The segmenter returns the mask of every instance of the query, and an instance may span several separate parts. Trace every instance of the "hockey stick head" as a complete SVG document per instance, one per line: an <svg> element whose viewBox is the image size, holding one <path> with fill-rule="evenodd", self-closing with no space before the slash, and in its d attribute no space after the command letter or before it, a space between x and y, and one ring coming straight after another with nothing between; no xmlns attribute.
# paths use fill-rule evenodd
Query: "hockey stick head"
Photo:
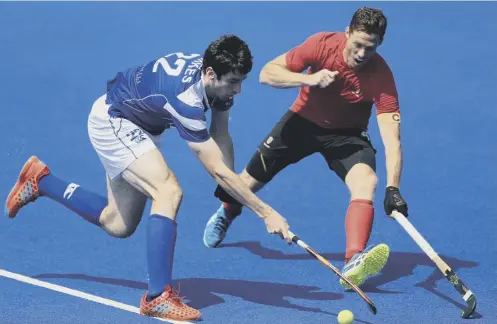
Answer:
<svg viewBox="0 0 497 324"><path fill-rule="evenodd" d="M377 314L377 310L375 305L372 303L367 303L369 308L371 312L375 315Z"/></svg>
<svg viewBox="0 0 497 324"><path fill-rule="evenodd" d="M477 302L475 295L471 294L467 300L466 299L467 307L462 311L461 316L461 317L466 319L470 317L474 312L476 308Z"/></svg>
<svg viewBox="0 0 497 324"><path fill-rule="evenodd" d="M469 318L474 312L476 308L477 301L475 295L465 285L459 278L456 273L452 270L447 270L445 274L447 279L462 296L468 306L462 311L461 316L463 318Z"/></svg>

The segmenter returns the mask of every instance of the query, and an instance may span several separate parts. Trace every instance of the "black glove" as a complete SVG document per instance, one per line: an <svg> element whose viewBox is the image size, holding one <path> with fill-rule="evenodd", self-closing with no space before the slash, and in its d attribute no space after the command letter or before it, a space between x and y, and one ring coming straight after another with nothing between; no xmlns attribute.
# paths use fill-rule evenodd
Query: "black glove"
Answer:
<svg viewBox="0 0 497 324"><path fill-rule="evenodd" d="M395 187L390 186L386 188L384 203L384 208L387 215L391 215L392 211L395 210L407 217L408 215L408 209L407 205L405 201L401 195L399 189Z"/></svg>

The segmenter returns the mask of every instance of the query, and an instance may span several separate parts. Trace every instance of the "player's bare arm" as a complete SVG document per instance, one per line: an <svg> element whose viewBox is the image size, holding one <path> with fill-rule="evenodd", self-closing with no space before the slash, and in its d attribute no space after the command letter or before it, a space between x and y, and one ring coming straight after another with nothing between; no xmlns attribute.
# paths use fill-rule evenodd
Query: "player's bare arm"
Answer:
<svg viewBox="0 0 497 324"><path fill-rule="evenodd" d="M260 217L264 219L267 229L269 233L278 233L289 242L291 242L288 232L289 227L285 219L278 213L269 206L260 200L244 183L240 178L223 163L222 153L213 138L201 143L188 142L188 145L197 156L209 173L221 187L240 203L249 208Z"/></svg>
<svg viewBox="0 0 497 324"><path fill-rule="evenodd" d="M210 134L221 150L225 164L232 170L234 171L234 147L233 142L229 130L228 125L229 121L230 111L231 110L223 111L212 109L212 119L210 127Z"/></svg>
<svg viewBox="0 0 497 324"><path fill-rule="evenodd" d="M400 135L400 112L395 112L393 113L383 113L378 115L377 119L382 140L384 144L386 157L387 183L387 188L388 186L399 188L402 169L402 155Z"/></svg>
<svg viewBox="0 0 497 324"><path fill-rule="evenodd" d="M327 87L339 77L338 71L331 71L324 69L312 74L304 74L300 72L296 72L290 71L286 63L286 53L279 56L265 65L260 73L259 79L260 83L269 85L276 88L289 88L305 86L318 86L322 88Z"/></svg>

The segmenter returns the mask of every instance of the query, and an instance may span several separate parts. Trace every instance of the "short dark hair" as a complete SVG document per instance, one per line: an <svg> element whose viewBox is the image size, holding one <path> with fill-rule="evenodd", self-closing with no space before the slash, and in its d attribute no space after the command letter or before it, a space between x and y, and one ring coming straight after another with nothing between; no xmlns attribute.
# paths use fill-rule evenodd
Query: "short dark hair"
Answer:
<svg viewBox="0 0 497 324"><path fill-rule="evenodd" d="M211 42L204 53L202 71L205 72L208 67L211 67L217 75L218 80L221 76L231 72L235 72L237 71L242 74L247 74L251 71L253 62L251 52L246 42L241 39L237 36L232 34L227 34Z"/></svg>
<svg viewBox="0 0 497 324"><path fill-rule="evenodd" d="M370 34L376 34L380 36L381 41L383 41L387 26L387 18L380 9L366 7L362 7L357 10L354 14L349 25L350 32L357 31L361 31Z"/></svg>

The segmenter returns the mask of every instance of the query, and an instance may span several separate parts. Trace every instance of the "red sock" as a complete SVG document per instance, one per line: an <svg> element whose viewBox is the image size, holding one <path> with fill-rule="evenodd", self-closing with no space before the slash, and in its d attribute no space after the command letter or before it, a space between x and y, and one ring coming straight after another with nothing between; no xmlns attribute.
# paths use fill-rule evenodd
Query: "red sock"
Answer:
<svg viewBox="0 0 497 324"><path fill-rule="evenodd" d="M346 247L345 262L348 262L353 256L355 254L365 249L371 232L374 215L374 209L372 201L363 199L355 199L350 202L345 221L346 241Z"/></svg>
<svg viewBox="0 0 497 324"><path fill-rule="evenodd" d="M226 215L229 217L235 217L240 215L242 211L242 207L244 207L240 204L232 204L224 202L223 201L223 205Z"/></svg>

